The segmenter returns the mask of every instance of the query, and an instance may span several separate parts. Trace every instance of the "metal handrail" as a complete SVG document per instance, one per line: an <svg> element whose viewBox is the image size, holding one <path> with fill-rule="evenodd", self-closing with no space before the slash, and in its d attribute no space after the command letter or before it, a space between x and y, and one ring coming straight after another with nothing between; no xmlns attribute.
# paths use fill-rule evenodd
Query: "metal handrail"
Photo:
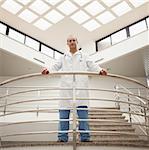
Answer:
<svg viewBox="0 0 149 150"><path fill-rule="evenodd" d="M29 135L41 134L45 134L60 133L58 132L63 133L67 133L65 132L69 133L73 133L73 130L63 131L59 131L55 130L57 131L47 131L33 132L26 132L14 134L9 134L0 136L3 137L1 138L6 137L14 136ZM101 133L114 134L112 133L120 135L122 134L125 135L133 135L142 136L149 137L149 135L139 134L133 133L127 132L129 133L124 132L120 132L110 131L91 131L91 130L88 132L93 133ZM85 133L89 131L76 130L76 133Z"/></svg>
<svg viewBox="0 0 149 150"><path fill-rule="evenodd" d="M100 91L111 92L115 92L121 94L129 95L137 97L143 99L147 101L149 101L149 99L148 99L145 97L140 96L136 94L130 93L119 91L106 89L96 88L97 89L91 88L76 88L76 90L89 90ZM51 86L49 90L49 88L47 89L48 88L44 89L36 89L28 90L17 92L11 94L7 94L3 96L0 97L1 98L3 98L16 95L24 93L32 92L42 90L40 91L55 90L72 90L72 88L64 88L52 87L54 88L53 90Z"/></svg>
<svg viewBox="0 0 149 150"><path fill-rule="evenodd" d="M50 122L65 121L74 121L71 119L54 119L50 120L39 120L25 121L20 122L19 120L19 122L7 123L0 125L0 128L3 127L14 125L23 124L38 123L43 122L41 123L46 122ZM129 125L129 123L125 122L118 121L114 121L109 119L105 120L106 119L97 119L99 120L95 119L77 119L77 121L86 121L95 122L93 121L100 122L104 122L117 123L121 123L127 125ZM137 123L132 122L131 125L137 125L149 127L149 125L148 125ZM126 113L125 111L124 113Z"/></svg>
<svg viewBox="0 0 149 150"><path fill-rule="evenodd" d="M1 117L5 116L10 115L21 113L34 112L38 112L43 111L41 112L45 111L49 111L49 109L40 109L38 110L33 110L21 111L9 113L1 115L0 116ZM138 106L145 108L149 108L149 107L144 105L144 106L130 102L122 101L118 101L121 103L130 104ZM103 101L107 101L116 102L116 100L102 99L93 98L89 99L88 97L88 100L93 100L91 101L95 100L93 101L100 101L98 100ZM77 98L76 100L87 100L84 98L79 98L81 99ZM35 101L34 99L33 101L31 100L27 102L31 102ZM17 102L14 104L19 103L24 103L22 102ZM43 101L45 100L35 100L37 101ZM59 110L59 109L60 108L56 109ZM9 105L8 103L7 105Z"/></svg>
<svg viewBox="0 0 149 150"><path fill-rule="evenodd" d="M51 101L55 100L53 101L62 100L70 100L70 98L50 98L46 99L35 99L22 101L11 103L10 103L0 106L0 108L3 107L1 108L8 106L20 104L25 103L37 102L44 101ZM85 100L100 101L98 100L102 101L106 101L117 102L116 100L112 99L107 99L93 98L76 98L76 100ZM136 103L123 101L119 101L120 103L131 104L137 106L139 106L145 108L149 108L149 107L145 105L141 105Z"/></svg>
<svg viewBox="0 0 149 150"><path fill-rule="evenodd" d="M123 86L122 85L118 85L122 87L122 89L123 89L131 94L135 94L133 93L129 90ZM145 104L147 103L143 101L140 97L136 96L137 99L141 102ZM139 94L139 96L140 96L140 95Z"/></svg>
<svg viewBox="0 0 149 150"><path fill-rule="evenodd" d="M139 97L147 101L148 103L149 99L145 98L135 94L118 91L112 90L99 89L91 88L93 89L85 88L77 88L73 86L70 90L73 90L73 108L69 108L73 111L73 130L69 130L68 132L73 133L73 148L76 149L76 133L81 132L88 132L86 131L82 131L76 130L76 121L84 120L82 119L77 119L75 114L76 114L77 109L75 107L75 101L78 100L87 100L84 98L76 98L75 95L75 90L94 90L101 91L116 92L116 93L129 95ZM94 76L98 76L100 75L98 73L90 72L53 72L48 75L52 76L69 75L73 75L73 79L75 79L75 75L81 75ZM34 73L36 74L31 74L17 77L5 81L0 83L0 88L3 87L9 83L23 79L35 77L40 76L44 76L40 74L42 73ZM149 88L143 84L133 79L122 76L110 74L106 75L108 76L99 76L101 77L109 77L114 78L128 80L126 81L132 82L141 86L149 90ZM56 133L61 132L59 131L44 131L40 132L27 132L14 134L2 135L1 138L3 137L14 136L26 135L37 134ZM2 115L0 115L0 117L10 115L21 113L32 112L49 112L49 109L40 109L36 110L30 110L20 111L9 113ZM142 105L130 102L119 101L119 103L124 103L133 105L141 107L143 107L145 111L145 107L146 108L148 109L149 107L143 104ZM10 105L13 105L21 103L32 102L36 100L27 100L29 101L10 103L6 104L1 107L5 107ZM0 97L1 98L7 97L16 94L21 93L19 92L16 93L8 94ZM106 132L104 131L89 131L92 133L104 133ZM107 101L116 102L116 100L108 99L102 99L103 101ZM88 100L101 101L101 99L93 98L91 99L87 98ZM132 112L124 112L138 115L142 115L137 113ZM144 136L149 137L149 135L139 134L137 134L139 136ZM97 119L86 119L89 121L97 121ZM62 88L58 89L54 89L50 88L52 89L46 89L47 90L62 90ZM45 89L33 89L34 91L45 90ZM147 124L142 124L142 126L148 127L149 125ZM121 132L113 132L113 133L122 134L124 134ZM123 133L127 135L133 135L130 133ZM112 132L109 131L105 133L112 133ZM39 99L35 101L41 101L41 99ZM59 100L63 98L60 98L56 100ZM49 102L49 99L45 99L43 100L48 100ZM55 110L59 110L59 108L57 109L53 109ZM58 122L61 119L57 119ZM13 124L17 124L17 123L10 123ZM149 116L144 116L148 118ZM26 91L30 91L32 90L28 90ZM19 125L20 122L18 122ZM5 125L8 126L8 125L9 124ZM65 132L67 131L62 131ZM22 90L21 92L23 92ZM132 122L131 124L133 124ZM1 125L0 127L2 127ZM68 91L68 88L67 89ZM31 124L31 121L30 122Z"/></svg>
<svg viewBox="0 0 149 150"><path fill-rule="evenodd" d="M135 113L131 113L133 112L131 111L136 111L137 110L136 106L134 105L132 105L136 108L133 108L133 110L132 109L131 103L130 105L129 103L129 113L128 111L130 121L132 124L132 119L135 120L139 121L140 125L141 124L139 119L137 117L141 116ZM120 90L118 90L119 88L118 86L122 87L120 88L122 89L132 94L135 94L130 91L130 90L123 86L119 84L119 85L117 85L115 86L117 91L118 91ZM142 132L146 135L148 135L148 129L147 128L149 127L146 127L146 130L141 127L143 126L138 125L138 126ZM137 96L134 97L140 102L140 105L142 105L142 103L145 104L147 104L144 100ZM142 115L146 121L147 117L148 119L149 120L148 116L149 117L149 115L147 116L148 115L144 115L147 113L145 112L146 113ZM130 98L128 94L128 101L130 102ZM118 101L119 106L120 108L120 104ZM120 98L122 97L118 96L120 100ZM146 111L145 108L143 109ZM132 116L131 115L133 115L133 119ZM118 92L116 93L119 94ZM140 94L139 95L140 97Z"/></svg>
<svg viewBox="0 0 149 150"><path fill-rule="evenodd" d="M82 71L84 72L52 72L48 75L45 75L48 76L50 75L51 76L67 75L85 75L94 76L98 76L100 75L96 72L86 72ZM40 76L44 76L40 73L36 73L32 74L29 74L16 77L12 78L13 79L9 79L0 83L0 86L13 82L19 80L29 78ZM111 74L106 75L109 77L123 79L129 81L130 81L137 84L142 86L148 89L149 89L149 87L148 87L145 85L136 80L126 77L119 75ZM106 77L105 75L104 77Z"/></svg>

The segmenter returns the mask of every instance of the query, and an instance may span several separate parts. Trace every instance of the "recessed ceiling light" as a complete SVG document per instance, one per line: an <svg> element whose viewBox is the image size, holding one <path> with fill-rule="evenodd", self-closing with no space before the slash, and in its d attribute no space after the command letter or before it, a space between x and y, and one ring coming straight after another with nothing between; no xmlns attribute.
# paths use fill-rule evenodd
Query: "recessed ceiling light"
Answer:
<svg viewBox="0 0 149 150"><path fill-rule="evenodd" d="M27 5L30 1L31 3L31 0L16 0L19 2L23 4L23 5Z"/></svg>
<svg viewBox="0 0 149 150"><path fill-rule="evenodd" d="M55 5L61 1L62 0L44 0L47 2L52 5Z"/></svg>
<svg viewBox="0 0 149 150"><path fill-rule="evenodd" d="M95 15L96 15L101 12L105 9L99 2L95 1L93 1L93 2L87 5L84 9L89 13L94 16Z"/></svg>
<svg viewBox="0 0 149 150"><path fill-rule="evenodd" d="M3 8L13 14L15 14L21 10L22 8L22 6L16 2L12 0L8 0L4 1L4 3L0 6Z"/></svg>
<svg viewBox="0 0 149 150"><path fill-rule="evenodd" d="M47 4L40 0L37 0L35 1L28 7L37 13L41 15L42 14L47 11L47 10L51 7L47 5Z"/></svg>
<svg viewBox="0 0 149 150"><path fill-rule="evenodd" d="M100 15L96 17L101 23L105 24L115 19L116 18L113 14L108 11L105 12Z"/></svg>
<svg viewBox="0 0 149 150"><path fill-rule="evenodd" d="M71 2L67 0L66 0L61 4L57 7L57 8L66 15L68 15L75 11L76 10L77 10L76 4L75 6L72 2Z"/></svg>
<svg viewBox="0 0 149 150"><path fill-rule="evenodd" d="M82 6L86 4L92 0L72 0L80 6Z"/></svg>
<svg viewBox="0 0 149 150"><path fill-rule="evenodd" d="M46 30L53 24L51 24L45 20L41 18L42 19L37 20L34 24L35 26L42 30Z"/></svg>
<svg viewBox="0 0 149 150"><path fill-rule="evenodd" d="M129 0L132 4L134 7L138 7L142 5L147 2L149 2L148 0Z"/></svg>
<svg viewBox="0 0 149 150"><path fill-rule="evenodd" d="M25 10L21 13L19 15L20 18L28 22L29 23L30 23L35 20L38 16L32 12L27 9Z"/></svg>
<svg viewBox="0 0 149 150"><path fill-rule="evenodd" d="M101 0L109 7L110 7L114 5L119 2L121 1L119 0Z"/></svg>
<svg viewBox="0 0 149 150"><path fill-rule="evenodd" d="M64 17L64 16L55 10L53 10L51 11L45 15L45 19L46 18L50 21L54 23L56 23L63 19Z"/></svg>
<svg viewBox="0 0 149 150"><path fill-rule="evenodd" d="M130 11L131 9L128 4L124 1L123 2L119 4L112 8L112 11L119 16L121 16Z"/></svg>
<svg viewBox="0 0 149 150"><path fill-rule="evenodd" d="M100 24L98 23L96 22L98 21L96 21L92 19L92 20L89 21L84 24L83 23L83 27L87 29L88 31L92 31L98 28L99 26L100 28Z"/></svg>
<svg viewBox="0 0 149 150"><path fill-rule="evenodd" d="M83 11L81 10L77 12L70 17L72 19L79 24L80 24L89 19L90 18L89 15L88 15Z"/></svg>

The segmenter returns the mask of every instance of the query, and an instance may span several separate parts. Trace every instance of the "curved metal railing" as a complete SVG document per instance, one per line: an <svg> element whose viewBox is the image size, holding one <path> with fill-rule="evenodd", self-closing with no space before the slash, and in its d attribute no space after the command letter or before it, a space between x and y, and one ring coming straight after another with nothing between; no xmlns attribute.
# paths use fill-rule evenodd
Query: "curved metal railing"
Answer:
<svg viewBox="0 0 149 150"><path fill-rule="evenodd" d="M75 104L77 100L88 100L97 102L101 102L114 103L119 110L129 118L129 124L137 126L140 128L141 133L128 133L124 132L106 131L88 131L94 133L110 133L129 135L135 135L149 139L149 99L146 97L126 91L115 89L89 88L83 88L72 86L72 88L67 88L47 86L12 86L8 85L17 81L43 76L39 73L34 74L30 74L13 78L0 83L0 89L6 90L6 94L1 94L0 97L0 118L11 116L18 114L31 113L36 113L38 118L39 113L57 113L60 108L56 107L57 108L50 107L42 108L42 109L38 106L37 108L24 110L9 110L8 108L11 106L15 107L21 104L24 108L24 104L44 102L49 102L63 100L68 100L73 99L73 107L69 109L73 112L72 119L54 119L34 120L20 121L9 123L0 124L0 129L5 128L9 126L16 125L22 125L36 123L49 123L63 121L71 121L73 127L68 132L73 135L73 148L76 149L76 142L77 134L83 132L87 131L79 131L77 128L77 121L87 121L92 122L99 121L101 122L106 120L102 119L77 119L76 114L78 109ZM97 73L89 72L54 72L45 76L52 76L73 75L73 81L75 84L75 76L80 75L94 76L104 78L110 78L119 79L130 82L141 87L149 91L149 88L143 84L133 79L122 76L110 74L106 76L101 76ZM114 99L93 97L87 98L89 97L80 98L75 95L76 90L84 90L100 92L112 93L116 97ZM73 90L73 97L68 98L56 97L41 98L40 92L47 91L58 91L61 90ZM36 131L32 132L10 133L6 134L0 133L1 142L5 138L25 135L46 134L51 134L61 132L67 132L63 131L52 130L50 131ZM37 92L36 99L28 99L22 100L20 99L13 102L9 102L13 97L31 93L32 92ZM19 88L19 90L9 94L9 89L12 88ZM87 110L98 110L98 108L87 108ZM120 109L125 105L127 105L127 109ZM136 121L136 116L141 119L141 121ZM121 98L122 95L128 98ZM122 121L115 121L114 122L119 123ZM110 120L110 118L107 122L113 121L114 120ZM20 90L20 89L25 88L25 90ZM82 111L86 109L81 108Z"/></svg>

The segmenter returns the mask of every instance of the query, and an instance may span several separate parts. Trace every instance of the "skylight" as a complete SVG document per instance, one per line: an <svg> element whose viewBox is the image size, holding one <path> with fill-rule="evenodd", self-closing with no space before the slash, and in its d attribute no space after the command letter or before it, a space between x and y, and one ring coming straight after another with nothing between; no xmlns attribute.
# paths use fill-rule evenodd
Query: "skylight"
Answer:
<svg viewBox="0 0 149 150"><path fill-rule="evenodd" d="M64 16L57 11L55 10L50 11L47 15L46 13L45 17L46 18L53 23L57 23L58 22L64 18Z"/></svg>
<svg viewBox="0 0 149 150"><path fill-rule="evenodd" d="M89 15L88 15L83 11L81 10L75 13L75 14L71 16L71 20L72 19L79 24L80 24L89 19L90 18Z"/></svg>
<svg viewBox="0 0 149 150"><path fill-rule="evenodd" d="M36 0L36 1L32 3L29 7L31 9L37 13L41 15L42 14L47 11L50 7L51 6L48 6L45 2L40 0Z"/></svg>
<svg viewBox="0 0 149 150"><path fill-rule="evenodd" d="M35 26L41 30L46 30L53 24L51 24L45 20L41 18L42 19L37 20L34 24Z"/></svg>
<svg viewBox="0 0 149 150"><path fill-rule="evenodd" d="M84 9L89 13L94 16L95 15L96 15L101 12L105 9L99 2L95 1L93 1L93 2L87 5Z"/></svg>
<svg viewBox="0 0 149 150"><path fill-rule="evenodd" d="M104 3L109 7L110 7L121 1L122 0L102 0L103 4Z"/></svg>
<svg viewBox="0 0 149 150"><path fill-rule="evenodd" d="M124 1L123 2L119 4L112 8L113 11L116 15L121 16L125 14L131 10L131 9L128 4Z"/></svg>
<svg viewBox="0 0 149 150"><path fill-rule="evenodd" d="M20 14L19 15L20 18L28 22L29 23L33 22L38 16L29 10L27 9L25 10Z"/></svg>
<svg viewBox="0 0 149 150"><path fill-rule="evenodd" d="M101 26L99 25L101 24L97 23L97 21L96 21L92 19L93 20L88 21L87 23L83 24L83 27L87 29L88 31L92 31L98 28L99 27Z"/></svg>
<svg viewBox="0 0 149 150"><path fill-rule="evenodd" d="M13 14L15 14L21 10L22 8L22 6L13 0L7 0L0 6L3 8Z"/></svg>
<svg viewBox="0 0 149 150"><path fill-rule="evenodd" d="M23 5L27 5L30 1L31 3L31 0L16 0L19 2L23 4Z"/></svg>
<svg viewBox="0 0 149 150"><path fill-rule="evenodd" d="M44 0L47 2L52 5L55 5L61 1L62 0Z"/></svg>
<svg viewBox="0 0 149 150"><path fill-rule="evenodd" d="M86 4L92 0L72 0L80 6L82 6Z"/></svg>
<svg viewBox="0 0 149 150"><path fill-rule="evenodd" d="M28 23L31 23L32 26L35 26L41 30L45 31L46 30L50 27L56 24L62 20L64 20L64 24L68 25L67 22L68 19L73 19L70 21L73 21L81 26L82 24L87 30L91 25L91 29L88 30L93 32L96 28L108 23L119 18L125 14L129 12L132 12L132 10L136 11L137 9L141 9L141 8L136 8L142 6L142 8L145 6L149 0L0 0L0 8L3 16L3 12L5 17L1 16L5 19L7 15L11 15L14 20L18 17L22 19ZM12 13L13 14L8 14L8 12ZM10 21L12 21L11 18Z"/></svg>
<svg viewBox="0 0 149 150"><path fill-rule="evenodd" d="M72 2L71 2L67 0L64 1L64 2L57 7L60 11L66 15L68 15L75 11L76 10L77 10L76 4L75 6Z"/></svg>
<svg viewBox="0 0 149 150"><path fill-rule="evenodd" d="M132 4L134 7L138 7L142 5L147 2L149 2L148 0L129 0Z"/></svg>
<svg viewBox="0 0 149 150"><path fill-rule="evenodd" d="M113 14L108 11L105 12L100 15L96 17L102 24L105 24L110 22L116 18Z"/></svg>

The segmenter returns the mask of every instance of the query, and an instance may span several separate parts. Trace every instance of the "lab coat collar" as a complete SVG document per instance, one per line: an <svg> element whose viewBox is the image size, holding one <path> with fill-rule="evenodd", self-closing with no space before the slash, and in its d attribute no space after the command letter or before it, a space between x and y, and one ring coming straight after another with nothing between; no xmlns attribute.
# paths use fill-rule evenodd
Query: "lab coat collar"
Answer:
<svg viewBox="0 0 149 150"><path fill-rule="evenodd" d="M76 51L73 55L73 56L78 55L82 54L81 53L81 51L77 50L79 51ZM71 57L72 57L72 55L70 51L68 51L64 54Z"/></svg>

